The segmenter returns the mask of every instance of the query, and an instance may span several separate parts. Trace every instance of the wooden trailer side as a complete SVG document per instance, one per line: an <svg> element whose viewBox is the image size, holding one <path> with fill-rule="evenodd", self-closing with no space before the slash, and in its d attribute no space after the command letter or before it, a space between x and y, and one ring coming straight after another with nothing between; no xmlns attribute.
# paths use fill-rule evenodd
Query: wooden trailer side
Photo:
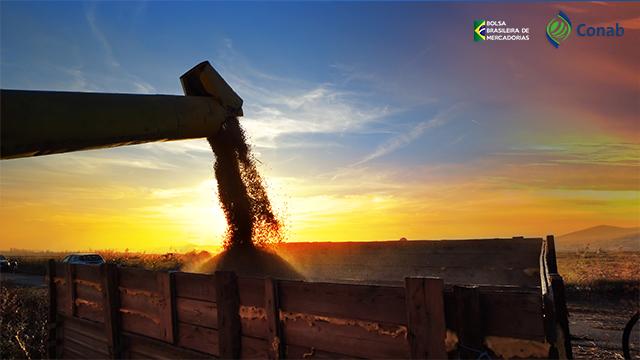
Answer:
<svg viewBox="0 0 640 360"><path fill-rule="evenodd" d="M540 254L540 272L541 292L546 340L551 345L549 354L549 358L569 359L573 358L571 345L567 306L566 303L564 283L563 278L557 273L557 265L555 249L555 241L553 235L548 235L543 243Z"/></svg>

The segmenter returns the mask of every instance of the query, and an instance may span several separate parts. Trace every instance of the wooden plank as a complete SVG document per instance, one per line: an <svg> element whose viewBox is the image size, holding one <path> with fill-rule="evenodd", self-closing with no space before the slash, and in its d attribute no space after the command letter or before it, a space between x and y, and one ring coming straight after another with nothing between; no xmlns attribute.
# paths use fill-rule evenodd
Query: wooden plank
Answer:
<svg viewBox="0 0 640 360"><path fill-rule="evenodd" d="M549 358L558 358L558 350L555 345L557 337L556 328L556 320L555 309L553 301L553 290L550 282L549 263L549 242L547 238L543 243L541 250L539 262L540 270L540 287L541 305L543 316L544 335L545 341L551 345L549 352Z"/></svg>
<svg viewBox="0 0 640 360"><path fill-rule="evenodd" d="M447 358L444 341L446 333L445 322L444 296L443 294L444 284L441 279L427 278L407 278L405 281L407 320L408 330L407 339L409 343L411 358L416 359L442 359Z"/></svg>
<svg viewBox="0 0 640 360"><path fill-rule="evenodd" d="M280 359L284 358L284 347L282 343L282 330L280 318L279 298L278 285L278 281L270 278L266 278L264 284L264 291L265 289L264 301L266 313L267 331L267 338L268 350L267 354L269 359Z"/></svg>
<svg viewBox="0 0 640 360"><path fill-rule="evenodd" d="M255 338L247 336L242 336L241 341L241 346L240 359L265 359L269 357L269 348L267 340Z"/></svg>
<svg viewBox="0 0 640 360"><path fill-rule="evenodd" d="M571 342L571 338L568 317L568 312L566 304L565 291L564 283L562 277L557 274L551 274L551 284L553 291L554 299L553 299L555 310L557 324L561 331L557 339L556 347L559 352L560 358L573 359Z"/></svg>
<svg viewBox="0 0 640 360"><path fill-rule="evenodd" d="M160 322L164 336L164 340L170 343L175 343L175 333L174 324L177 325L177 321L175 321L175 302L174 283L173 274L166 272L157 272L157 280L161 298L161 305L159 308Z"/></svg>
<svg viewBox="0 0 640 360"><path fill-rule="evenodd" d="M55 272L57 277L65 278L66 271L67 267L65 266L68 264L60 262L56 262L55 264L56 272Z"/></svg>
<svg viewBox="0 0 640 360"><path fill-rule="evenodd" d="M62 352L59 354L63 357L80 358L105 358L106 352L106 341L104 334L103 326L95 322L72 317L62 317ZM90 345L102 344L95 349ZM74 353L79 353L79 355L69 355L70 351ZM81 337L75 336L77 334L81 334Z"/></svg>
<svg viewBox="0 0 640 360"><path fill-rule="evenodd" d="M268 336L268 328L266 312L264 308L246 307L241 307L240 310L241 333L248 336L266 339Z"/></svg>
<svg viewBox="0 0 640 360"><path fill-rule="evenodd" d="M179 346L195 350L213 355L219 355L219 334L217 330L183 323L178 323L178 332L177 343Z"/></svg>
<svg viewBox="0 0 640 360"><path fill-rule="evenodd" d="M483 343L484 337L483 331L484 327L482 314L480 306L480 294L477 287L465 287L455 286L453 289L453 296L455 301L456 313L456 322L457 324L456 331L458 338L458 353L460 358L465 359L477 359L478 355L484 352L484 347Z"/></svg>
<svg viewBox="0 0 640 360"><path fill-rule="evenodd" d="M240 355L240 342L241 328L239 314L239 295L237 278L234 272L218 271L215 273L216 283L217 306L218 318L219 350L219 355L223 358L238 358Z"/></svg>
<svg viewBox="0 0 640 360"><path fill-rule="evenodd" d="M57 319L57 302L55 278L56 274L56 264L54 260L50 259L47 264L47 275L48 297L48 302L49 306L47 316L47 356L50 360L56 358L57 332L57 328L59 325Z"/></svg>
<svg viewBox="0 0 640 360"><path fill-rule="evenodd" d="M110 358L120 358L122 355L122 341L120 333L121 323L120 325L119 311L120 303L118 287L118 270L116 265L107 263L100 266L100 271L101 283L103 291L103 304L105 331Z"/></svg>
<svg viewBox="0 0 640 360"><path fill-rule="evenodd" d="M152 292L132 290L120 287L119 294L121 308L146 314L156 319L160 319L160 315L164 305L162 296L160 294Z"/></svg>
<svg viewBox="0 0 640 360"><path fill-rule="evenodd" d="M186 298L178 297L176 299L176 304L177 318L179 322L206 327L214 329L217 329L218 325L217 316L217 308L215 303L208 302Z"/></svg>
<svg viewBox="0 0 640 360"><path fill-rule="evenodd" d="M122 267L118 267L119 287L129 289L145 291L155 293L159 292L156 272L147 270Z"/></svg>
<svg viewBox="0 0 640 360"><path fill-rule="evenodd" d="M406 322L405 297L403 289L398 287L387 287L367 285L359 285L324 283L310 283L299 281L287 281L281 280L279 284L280 308L285 311L354 319L368 320L389 323L402 324Z"/></svg>
<svg viewBox="0 0 640 360"><path fill-rule="evenodd" d="M70 315L68 312L69 309L68 304L68 292L65 272L60 273L58 267L56 267L57 276L54 279L56 291L55 289L57 312L61 314Z"/></svg>
<svg viewBox="0 0 640 360"><path fill-rule="evenodd" d="M179 297L211 302L215 302L216 297L215 290L215 279L214 275L204 274L187 273L181 272L177 272L174 274L175 280L176 296Z"/></svg>
<svg viewBox="0 0 640 360"><path fill-rule="evenodd" d="M545 335L542 319L542 305L540 295L529 291L505 290L500 290L496 287L479 287L480 306L482 310L484 322L483 333L487 336L493 336L512 337L531 340L544 341ZM452 288L444 292L445 304L445 316L447 328L457 331L455 299Z"/></svg>
<svg viewBox="0 0 640 360"><path fill-rule="evenodd" d="M106 347L93 347L88 343L83 340L85 339L81 337L69 336L65 335L64 344L65 349L71 348L75 352L81 352L84 359L105 359L108 355L106 352Z"/></svg>
<svg viewBox="0 0 640 360"><path fill-rule="evenodd" d="M247 306L252 306L257 307L264 308L264 279L255 278L247 277L240 277L237 279L238 285L239 297L240 305Z"/></svg>
<svg viewBox="0 0 640 360"><path fill-rule="evenodd" d="M76 294L74 281L75 275L75 270L76 266L72 264L67 263L66 266L65 278L66 292L67 295L66 298L67 303L65 304L66 312L69 316L75 316L75 306Z"/></svg>
<svg viewBox="0 0 640 360"><path fill-rule="evenodd" d="M161 341L125 332L123 334L123 338L126 345L127 351L130 358L134 357L147 359L151 358L160 359L206 359L213 358L212 355L176 346L162 342Z"/></svg>
<svg viewBox="0 0 640 360"><path fill-rule="evenodd" d="M354 254L362 251L378 250L387 251L390 247L402 249L412 253L424 249L432 253L438 251L446 253L454 251L465 252L480 252L503 251L508 253L525 247L538 248L543 240L540 238L491 238L487 239L434 240L414 240L405 242L393 241L346 242L292 242L279 244L279 250L288 251L297 251L301 253L308 253L309 250L316 249L331 253L340 253L342 252Z"/></svg>
<svg viewBox="0 0 640 360"><path fill-rule="evenodd" d="M317 316L309 314L282 312L283 324L283 337L287 346L291 345L312 348L321 351L339 354L349 357L378 358L407 358L409 354L409 348L405 337L407 333L406 327L401 325L390 325L359 320L352 320L322 316Z"/></svg>
<svg viewBox="0 0 640 360"><path fill-rule="evenodd" d="M120 309L121 330L158 339L164 340L164 336L159 319L150 317L148 314L138 312L130 311L126 309Z"/></svg>
<svg viewBox="0 0 640 360"><path fill-rule="evenodd" d="M286 359L307 359L311 358L316 359L361 359L357 357L349 356L343 354L339 354L322 351L317 349L313 347L300 346L287 344L285 347L286 355Z"/></svg>
<svg viewBox="0 0 640 360"><path fill-rule="evenodd" d="M106 339L97 339L84 333L77 331L76 329L68 327L64 329L64 340L72 340L80 343L87 346L92 349L101 354L102 354L101 358L108 358L109 356L108 344L104 340Z"/></svg>
<svg viewBox="0 0 640 360"><path fill-rule="evenodd" d="M104 310L102 304L84 300L80 299L76 299L76 315L77 317L101 323L104 322Z"/></svg>
<svg viewBox="0 0 640 360"><path fill-rule="evenodd" d="M76 265L76 275L75 279L94 283L98 285L101 283L100 277L100 267L96 265Z"/></svg>
<svg viewBox="0 0 640 360"><path fill-rule="evenodd" d="M83 343L72 338L67 338L65 337L63 345L63 358L76 359L101 359L105 358L105 354L99 352L84 344Z"/></svg>
<svg viewBox="0 0 640 360"><path fill-rule="evenodd" d="M99 341L106 342L106 335L104 331L104 325L102 324L87 320L73 317L65 316L61 316L63 325L63 329L71 329L84 334L93 338Z"/></svg>
<svg viewBox="0 0 640 360"><path fill-rule="evenodd" d="M77 280L75 285L76 289L76 296L77 300L83 300L93 302L102 305L103 299L102 286L88 285L92 283L78 283Z"/></svg>
<svg viewBox="0 0 640 360"><path fill-rule="evenodd" d="M555 243L554 236L549 234L546 238L547 250L546 254L547 256L547 260L548 272L551 274L555 274L558 272L557 269L557 264L555 247Z"/></svg>

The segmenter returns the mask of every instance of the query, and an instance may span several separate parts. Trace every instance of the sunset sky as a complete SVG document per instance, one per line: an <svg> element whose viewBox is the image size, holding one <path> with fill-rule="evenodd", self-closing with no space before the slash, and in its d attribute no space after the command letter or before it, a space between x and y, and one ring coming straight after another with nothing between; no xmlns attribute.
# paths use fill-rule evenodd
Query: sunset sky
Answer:
<svg viewBox="0 0 640 360"><path fill-rule="evenodd" d="M286 224L288 241L325 241L464 238L559 235L594 225L640 226L640 4L535 4L351 3L99 2L1 2L0 87L16 89L182 94L178 77L198 62L208 59L244 100L244 124L277 210ZM226 226L217 199L212 167L213 155L205 140L190 140L0 161L0 249L124 249L156 251L220 244ZM531 41L473 42L474 19L504 19L508 24L531 27ZM574 24L574 32L557 50L545 39L545 25L562 9ZM617 23L625 27L624 37L592 38L576 36L575 25L583 23L599 26Z"/></svg>

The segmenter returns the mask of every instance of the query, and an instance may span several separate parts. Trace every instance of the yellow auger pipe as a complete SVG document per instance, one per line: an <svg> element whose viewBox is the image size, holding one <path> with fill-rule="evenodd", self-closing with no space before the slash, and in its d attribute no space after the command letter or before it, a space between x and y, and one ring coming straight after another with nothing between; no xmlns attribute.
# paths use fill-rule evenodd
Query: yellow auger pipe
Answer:
<svg viewBox="0 0 640 360"><path fill-rule="evenodd" d="M183 86L199 86L205 96L146 95L42 91L0 90L0 158L5 159L16 158L143 143L207 137L215 135L228 116L242 116L242 100L208 62L203 62L180 77Z"/></svg>

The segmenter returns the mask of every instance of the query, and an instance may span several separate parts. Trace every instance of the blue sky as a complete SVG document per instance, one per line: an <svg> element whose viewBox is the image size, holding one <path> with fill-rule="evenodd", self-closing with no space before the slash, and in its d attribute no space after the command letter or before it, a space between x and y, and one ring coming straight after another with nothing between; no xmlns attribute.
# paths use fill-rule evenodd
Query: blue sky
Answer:
<svg viewBox="0 0 640 360"><path fill-rule="evenodd" d="M358 218L347 216L337 228L354 227L340 239L369 240L376 236L366 218L379 219L379 238L414 237L461 237L535 232L544 223L549 232L564 232L603 221L626 226L637 224L639 212L631 205L637 198L638 104L638 37L640 10L637 5L577 4L504 4L265 2L1 2L0 85L4 88L47 90L181 94L178 76L202 60L209 60L245 101L244 125L275 198L291 220L292 238L312 240L330 236L319 230L341 221L341 211L363 214ZM127 218L139 217L165 223L169 213L185 229L201 224L217 209L210 167L212 156L204 139L164 144L154 144L2 162L3 213L25 211L35 198L53 200L41 203L66 216L64 220L41 220L60 234L79 233L96 234L92 228L129 226ZM550 47L540 29L561 8L576 22L622 22L628 31L623 39L570 39L562 49ZM503 18L536 31L529 42L473 43L471 22L478 18ZM520 207L520 214L540 221L500 229L505 214L471 216L470 209L487 205ZM183 236L197 243L211 242L211 236L172 229L172 236ZM368 202L383 203L390 203L372 214ZM26 241L36 235L22 235L17 227L10 235ZM209 232L220 235L225 224L207 226ZM559 219L554 217L557 204L568 204ZM91 220L73 220L78 213L92 213ZM123 196L111 199L105 189ZM33 223L22 216L22 226Z"/></svg>

